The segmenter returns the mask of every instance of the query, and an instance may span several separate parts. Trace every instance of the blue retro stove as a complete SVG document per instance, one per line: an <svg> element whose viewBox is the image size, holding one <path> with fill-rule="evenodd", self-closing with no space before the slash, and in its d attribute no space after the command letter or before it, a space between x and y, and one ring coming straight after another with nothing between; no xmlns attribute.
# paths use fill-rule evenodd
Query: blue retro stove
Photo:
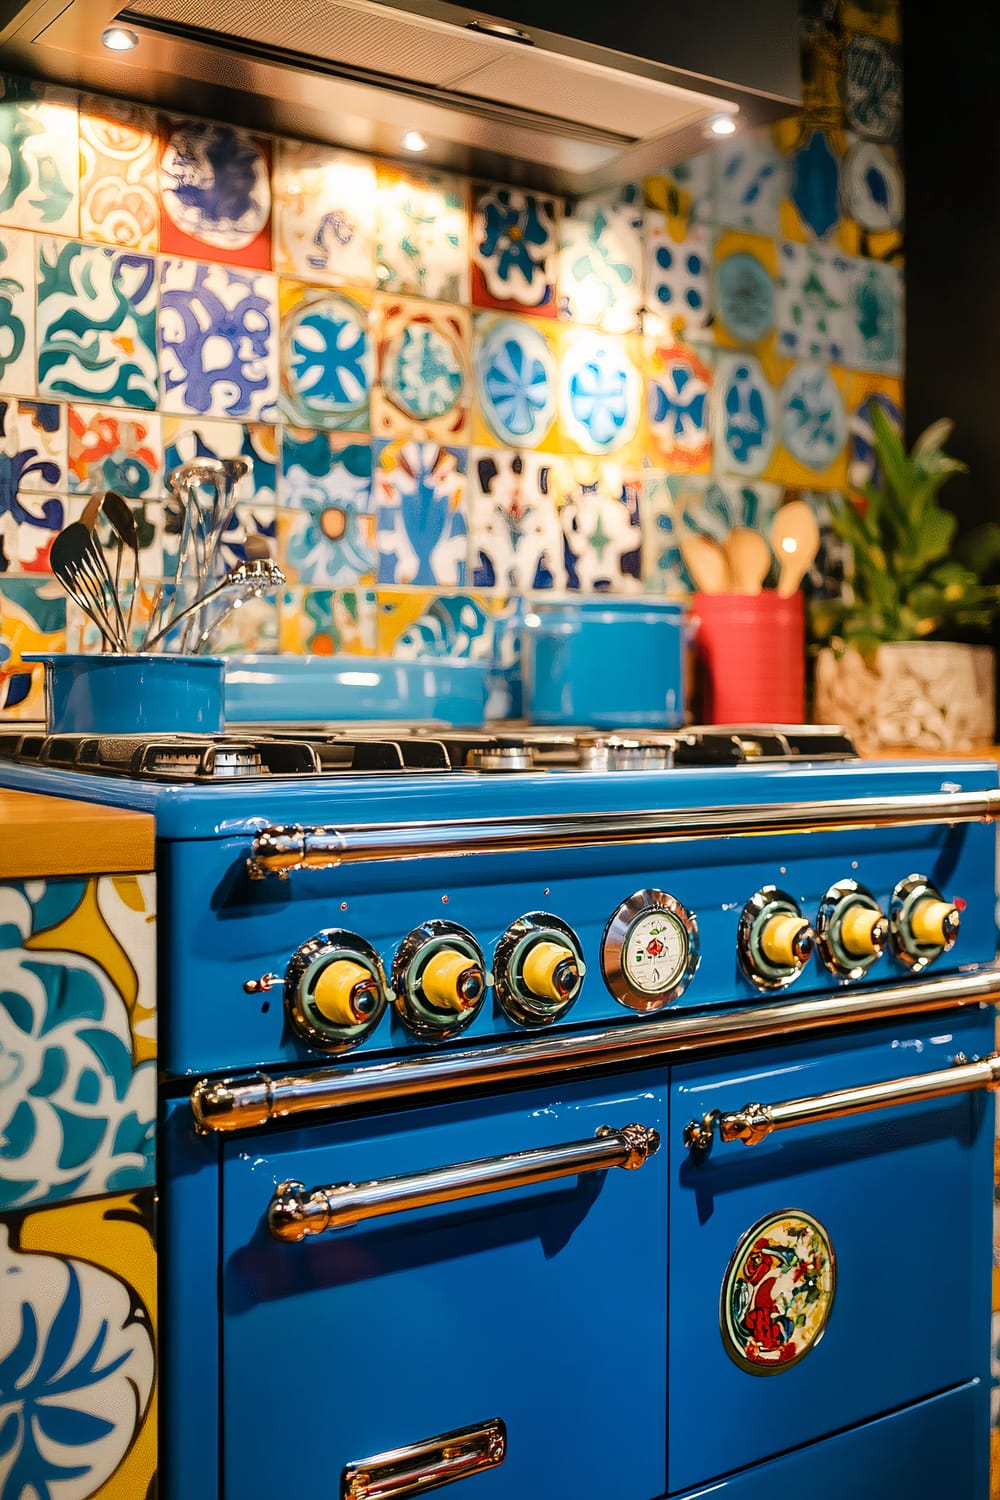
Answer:
<svg viewBox="0 0 1000 1500"><path fill-rule="evenodd" d="M659 1497L984 1500L988 1492L989 1352L995 1000L997 766L973 761L863 763L836 730L748 728L641 737L366 727L250 730L213 740L0 736L0 783L154 812L158 831L161 1044L162 1494L168 1500L267 1500L284 1495L390 1500L461 1482L471 1500L655 1500Z"/></svg>

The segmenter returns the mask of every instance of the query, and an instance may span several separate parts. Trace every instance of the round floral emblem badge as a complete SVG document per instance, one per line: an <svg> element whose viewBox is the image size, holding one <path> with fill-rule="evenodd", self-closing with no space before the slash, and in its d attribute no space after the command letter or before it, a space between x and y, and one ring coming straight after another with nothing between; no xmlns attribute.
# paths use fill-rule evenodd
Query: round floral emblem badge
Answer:
<svg viewBox="0 0 1000 1500"><path fill-rule="evenodd" d="M832 1306L836 1281L835 1256L827 1233L819 1222L801 1210L786 1210L759 1220L741 1239L731 1259L721 1288L720 1319L725 1349L737 1365L756 1374L777 1373L800 1361L821 1338Z"/></svg>

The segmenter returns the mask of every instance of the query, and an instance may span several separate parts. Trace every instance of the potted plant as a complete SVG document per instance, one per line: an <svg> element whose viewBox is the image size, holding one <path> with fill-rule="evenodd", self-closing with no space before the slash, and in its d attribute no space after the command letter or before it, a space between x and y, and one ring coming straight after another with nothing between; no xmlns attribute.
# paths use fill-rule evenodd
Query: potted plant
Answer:
<svg viewBox="0 0 1000 1500"><path fill-rule="evenodd" d="M1000 589L981 583L982 576L1000 557L1000 527L990 524L956 542L957 518L941 506L938 492L948 477L967 467L944 452L954 424L944 419L928 427L907 454L901 435L875 400L871 406L876 468L873 479L855 499L838 501L832 509L830 526L846 545L852 565L840 598L815 600L811 609L811 635L821 646L816 660L815 709L819 721L843 723L863 749L910 746L942 752L992 743L995 726L994 662L991 647L953 639L986 634L1000 606Z"/></svg>

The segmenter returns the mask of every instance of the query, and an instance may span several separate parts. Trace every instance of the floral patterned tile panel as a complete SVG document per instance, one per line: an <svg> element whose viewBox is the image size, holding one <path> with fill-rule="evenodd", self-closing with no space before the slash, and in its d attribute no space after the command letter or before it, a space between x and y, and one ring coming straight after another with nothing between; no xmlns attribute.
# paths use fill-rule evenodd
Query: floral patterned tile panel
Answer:
<svg viewBox="0 0 1000 1500"><path fill-rule="evenodd" d="M789 366L777 396L780 446L767 470L767 476L784 484L843 487L847 477L847 452L846 373L815 360L805 360Z"/></svg>
<svg viewBox="0 0 1000 1500"><path fill-rule="evenodd" d="M0 389L7 395L32 395L36 388L35 263L35 243L32 235L14 229L0 229Z"/></svg>
<svg viewBox="0 0 1000 1500"><path fill-rule="evenodd" d="M901 372L903 356L903 300L901 275L897 268L865 260L854 260L849 263L847 274L847 302L848 316L845 343L845 363L856 368L897 375Z"/></svg>
<svg viewBox="0 0 1000 1500"><path fill-rule="evenodd" d="M376 284L386 292L415 294L435 300L457 303L468 303L469 268L468 187L463 179L440 174L419 174L382 163L378 167L376 266Z"/></svg>
<svg viewBox="0 0 1000 1500"><path fill-rule="evenodd" d="M617 463L575 464L574 484L560 512L560 519L564 539L567 586L571 591L627 593L641 590L641 504L643 484L639 473L628 473Z"/></svg>
<svg viewBox="0 0 1000 1500"><path fill-rule="evenodd" d="M774 236L778 233L780 206L785 190L785 162L766 131L758 131L734 136L715 145L711 154L714 174L714 215L718 223L734 228L747 229L758 234Z"/></svg>
<svg viewBox="0 0 1000 1500"><path fill-rule="evenodd" d="M274 177L274 270L308 282L369 288L375 286L375 246L377 206L375 165L371 160L325 146L285 139L278 141Z"/></svg>
<svg viewBox="0 0 1000 1500"><path fill-rule="evenodd" d="M376 303L377 376L372 398L372 431L379 437L403 438L409 436L463 446L469 439L472 394L470 373L471 321L467 309L414 299L380 296Z"/></svg>
<svg viewBox="0 0 1000 1500"><path fill-rule="evenodd" d="M781 231L785 238L806 243L821 242L850 251L856 248L857 229L845 215L840 183L844 145L842 132L816 129L808 122L795 116L775 127L775 134L786 152L787 194L781 206Z"/></svg>
<svg viewBox="0 0 1000 1500"><path fill-rule="evenodd" d="M779 271L776 300L777 344L780 355L816 358L837 362L843 361L845 353L847 276L848 261L839 251L782 240L778 246Z"/></svg>
<svg viewBox="0 0 1000 1500"><path fill-rule="evenodd" d="M171 118L164 120L159 172L161 208L160 249L166 254L205 259L266 272L271 266L271 143L230 125Z"/></svg>
<svg viewBox="0 0 1000 1500"><path fill-rule="evenodd" d="M53 1485L53 1474L73 1474L74 1493L110 1500L136 1500L154 1493L157 1457L155 1193L146 1188L0 1218L0 1280L9 1335L0 1354L0 1400L7 1415L5 1462L10 1494L53 1497L66 1483Z"/></svg>
<svg viewBox="0 0 1000 1500"><path fill-rule="evenodd" d="M347 654L376 655L378 624L376 598L373 590L340 591L302 587L292 587L282 592L279 601L279 648L281 652L318 655Z"/></svg>
<svg viewBox="0 0 1000 1500"><path fill-rule="evenodd" d="M564 591L568 586L563 533L558 512L573 490L572 470L566 461L543 454L513 452L509 450L476 448L469 455L469 515L473 586L481 588L499 588L522 594L549 589Z"/></svg>
<svg viewBox="0 0 1000 1500"><path fill-rule="evenodd" d="M468 537L465 503L466 450L442 446L434 442L398 440L379 445L376 480L377 576L379 584L401 584L425 587L464 585L467 577Z"/></svg>
<svg viewBox="0 0 1000 1500"><path fill-rule="evenodd" d="M338 431L368 431L370 427L370 398L372 381L373 351L369 325L371 297L368 292L341 292L282 280L279 290L281 322L281 410L289 420L304 425Z"/></svg>
<svg viewBox="0 0 1000 1500"><path fill-rule="evenodd" d="M646 342L647 395L647 416L655 467L687 473L706 473L712 464L712 443L710 422L713 350L704 346L694 347L684 342L649 338Z"/></svg>
<svg viewBox="0 0 1000 1500"><path fill-rule="evenodd" d="M639 329L642 299L643 217L639 187L632 185L615 194L608 194L568 203L561 224L558 265L559 311L562 318L600 328L605 332L630 333Z"/></svg>
<svg viewBox="0 0 1000 1500"><path fill-rule="evenodd" d="M81 494L111 488L130 500L162 495L162 459L161 417L155 413L132 414L121 410L71 404L67 410L68 434L68 477L70 490Z"/></svg>
<svg viewBox="0 0 1000 1500"><path fill-rule="evenodd" d="M46 237L38 241L38 390L51 397L134 407L151 411L157 406L158 384L156 349L156 270L152 256L69 242Z"/></svg>
<svg viewBox="0 0 1000 1500"><path fill-rule="evenodd" d="M844 107L848 125L861 136L874 141L885 142L896 140L900 132L902 100L901 68L898 49L882 38L870 34L856 33L848 38L844 60Z"/></svg>
<svg viewBox="0 0 1000 1500"><path fill-rule="evenodd" d="M374 582L376 563L372 444L313 432L287 429L283 445L280 491L283 508L279 515L280 559L289 581L342 588L361 582Z"/></svg>
<svg viewBox="0 0 1000 1500"><path fill-rule="evenodd" d="M222 265L165 259L161 263L159 335L162 390L161 411L172 413L271 421L277 420L278 360L278 317L276 279L270 274L236 270Z"/></svg>
<svg viewBox="0 0 1000 1500"><path fill-rule="evenodd" d="M5 1087L0 1212L153 1184L156 1098L155 941L155 888L153 875L103 876L87 880L0 882L0 969L5 1002L0 1021L7 1030L4 1053L21 1058L21 1068Z"/></svg>
<svg viewBox="0 0 1000 1500"><path fill-rule="evenodd" d="M777 440L777 407L776 394L759 358L751 354L720 352L716 360L713 385L712 414L712 433L716 469L721 474L752 478L762 475L770 460Z"/></svg>
<svg viewBox="0 0 1000 1500"><path fill-rule="evenodd" d="M562 330L562 357L560 367L559 409L562 427L570 451L597 456L613 455L622 460L639 460L641 453L642 400L641 347L638 338L603 334L580 329Z"/></svg>
<svg viewBox="0 0 1000 1500"><path fill-rule="evenodd" d="M66 441L65 408L58 404L25 400L9 401L0 399L0 571L47 572L50 546L64 523L63 503L51 491L65 491Z"/></svg>
<svg viewBox="0 0 1000 1500"><path fill-rule="evenodd" d="M39 83L0 74L0 225L74 237L79 231L79 133L76 97L69 92Z"/></svg>
<svg viewBox="0 0 1000 1500"><path fill-rule="evenodd" d="M278 503L279 428L264 424L245 424L235 421L200 420L190 417L165 416L163 420L163 479L164 485L174 469L182 463L205 457L223 458L242 457L250 463L249 473L241 482L238 494L241 502L253 498L257 506L272 507Z"/></svg>
<svg viewBox="0 0 1000 1500"><path fill-rule="evenodd" d="M739 346L758 344L773 332L775 320L775 281L777 273L777 260L774 240L763 236L731 231L720 235L716 242L713 299L715 314L715 336L720 345Z"/></svg>
<svg viewBox="0 0 1000 1500"><path fill-rule="evenodd" d="M475 305L550 317L556 317L556 279L559 242L558 209L555 200L529 191L501 186L475 187L474 193L472 233L472 300Z"/></svg>
<svg viewBox="0 0 1000 1500"><path fill-rule="evenodd" d="M424 594L380 589L378 593L378 654L413 659L441 658L491 660L493 656L494 634L494 602L473 594Z"/></svg>
<svg viewBox="0 0 1000 1500"><path fill-rule="evenodd" d="M80 196L80 234L85 238L119 246L155 252L159 247L159 200L157 192L159 129L156 114L140 105L84 95L80 102L80 141L81 163Z"/></svg>
<svg viewBox="0 0 1000 1500"><path fill-rule="evenodd" d="M646 475L646 500L643 535L643 566L647 590L681 596L695 587L684 565L677 542L677 531L684 528L723 542L732 528L744 525L766 536L785 492L780 485L756 481L751 484L732 480L722 481L706 477L670 475L649 471ZM777 576L774 568L768 581Z"/></svg>
<svg viewBox="0 0 1000 1500"><path fill-rule="evenodd" d="M477 313L474 319L473 368L475 377L477 405L476 439L486 444L500 443L515 448L534 449L545 445L557 416L558 352L549 327L536 321L492 313Z"/></svg>
<svg viewBox="0 0 1000 1500"><path fill-rule="evenodd" d="M645 249L645 300L644 331L650 334L670 334L680 322L685 337L694 338L705 333L713 321L711 298L713 231L707 224L689 224L681 238L675 237L673 226L675 222L666 215L651 212L646 215Z"/></svg>
<svg viewBox="0 0 1000 1500"><path fill-rule="evenodd" d="M679 241L685 238L691 227L711 221L714 216L714 188L713 151L707 150L673 165L663 172L647 176L643 181L643 195L647 207L658 211L664 216L672 238Z"/></svg>
<svg viewBox="0 0 1000 1500"><path fill-rule="evenodd" d="M28 675L20 666L20 656L25 653L46 651L57 652L66 650L67 600L62 590L53 578L12 577L5 572L0 580L0 722L44 718L41 670L35 666Z"/></svg>

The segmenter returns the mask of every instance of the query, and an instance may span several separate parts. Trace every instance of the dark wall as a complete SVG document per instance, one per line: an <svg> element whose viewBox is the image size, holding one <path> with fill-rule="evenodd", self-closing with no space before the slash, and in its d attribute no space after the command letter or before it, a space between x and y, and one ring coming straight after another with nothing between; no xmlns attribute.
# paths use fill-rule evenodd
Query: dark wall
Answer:
<svg viewBox="0 0 1000 1500"><path fill-rule="evenodd" d="M904 162L907 202L905 254L906 322L905 394L907 435L911 440L932 420L949 415L956 423L950 450L970 466L970 474L949 480L943 498L959 516L963 530L990 519L1000 521L1000 66L1000 25L995 0L971 0L949 7L923 0L903 0Z"/></svg>

